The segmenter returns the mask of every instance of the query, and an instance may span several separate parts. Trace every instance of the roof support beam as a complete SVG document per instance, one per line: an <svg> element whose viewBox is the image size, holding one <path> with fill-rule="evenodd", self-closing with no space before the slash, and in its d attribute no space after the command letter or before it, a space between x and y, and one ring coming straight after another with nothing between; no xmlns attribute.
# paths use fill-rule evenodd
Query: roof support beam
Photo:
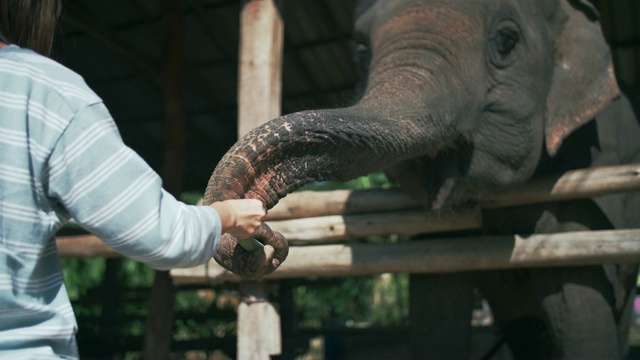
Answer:
<svg viewBox="0 0 640 360"><path fill-rule="evenodd" d="M163 70L163 99L165 119L165 148L163 174L164 188L178 199L182 189L184 169L185 148L187 135L187 123L186 108L184 98L183 74L184 64L184 20L176 0L163 0L163 6L167 24L165 34L165 54ZM164 359L168 358L172 336L174 317L173 311L176 291L172 283L171 277L168 271L155 271L155 277L149 300L149 311L147 315L144 347L143 352L145 359Z"/></svg>

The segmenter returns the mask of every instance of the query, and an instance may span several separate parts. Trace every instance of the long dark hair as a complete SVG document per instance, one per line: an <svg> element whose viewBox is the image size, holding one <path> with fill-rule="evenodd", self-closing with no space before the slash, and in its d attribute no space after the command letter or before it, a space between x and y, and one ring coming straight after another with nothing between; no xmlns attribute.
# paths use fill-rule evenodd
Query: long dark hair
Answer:
<svg viewBox="0 0 640 360"><path fill-rule="evenodd" d="M61 0L0 0L0 41L11 44L15 44L21 47L29 48L43 55L48 56L51 51L58 18L61 10Z"/></svg>

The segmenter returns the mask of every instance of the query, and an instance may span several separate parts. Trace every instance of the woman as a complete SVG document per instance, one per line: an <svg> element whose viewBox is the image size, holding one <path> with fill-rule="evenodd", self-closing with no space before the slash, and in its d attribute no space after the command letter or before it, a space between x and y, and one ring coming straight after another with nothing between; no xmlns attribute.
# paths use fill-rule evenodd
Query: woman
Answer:
<svg viewBox="0 0 640 360"><path fill-rule="evenodd" d="M262 203L256 200L232 200L199 207L185 205L163 190L159 176L132 150L123 144L112 118L100 98L91 91L80 76L47 58L52 46L54 30L61 10L60 0L0 0L0 358L78 358L75 340L76 323L63 281L55 241L55 232L71 218L98 236L107 244L121 253L158 269L193 266L207 262L217 248L222 231L241 238L251 236L260 225L265 213Z"/></svg>

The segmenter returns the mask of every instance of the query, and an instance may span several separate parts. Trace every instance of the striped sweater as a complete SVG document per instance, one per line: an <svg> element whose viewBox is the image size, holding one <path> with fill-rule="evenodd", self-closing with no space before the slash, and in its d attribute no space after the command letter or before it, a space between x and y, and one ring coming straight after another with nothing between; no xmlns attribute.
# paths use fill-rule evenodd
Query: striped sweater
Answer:
<svg viewBox="0 0 640 360"><path fill-rule="evenodd" d="M71 218L119 252L157 269L194 266L209 261L220 240L220 219L216 211L208 206L197 207L183 204L162 189L161 179L137 154L122 142L114 122L102 101L88 87L80 76L52 60L16 46L7 46L0 50L0 358L78 358L75 340L77 326L63 281L54 236L57 230Z"/></svg>

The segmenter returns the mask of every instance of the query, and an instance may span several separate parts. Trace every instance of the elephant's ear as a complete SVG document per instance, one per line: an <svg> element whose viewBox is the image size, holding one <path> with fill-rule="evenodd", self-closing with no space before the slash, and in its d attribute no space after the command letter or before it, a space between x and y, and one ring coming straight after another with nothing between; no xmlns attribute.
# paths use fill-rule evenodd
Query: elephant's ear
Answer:
<svg viewBox="0 0 640 360"><path fill-rule="evenodd" d="M555 155L565 138L578 128L591 120L615 98L620 95L613 68L610 51L597 20L598 13L587 0L562 0L561 7L566 16L564 23L559 26L555 42L555 61L554 76L547 102L547 113L545 130L547 151L551 155Z"/></svg>

